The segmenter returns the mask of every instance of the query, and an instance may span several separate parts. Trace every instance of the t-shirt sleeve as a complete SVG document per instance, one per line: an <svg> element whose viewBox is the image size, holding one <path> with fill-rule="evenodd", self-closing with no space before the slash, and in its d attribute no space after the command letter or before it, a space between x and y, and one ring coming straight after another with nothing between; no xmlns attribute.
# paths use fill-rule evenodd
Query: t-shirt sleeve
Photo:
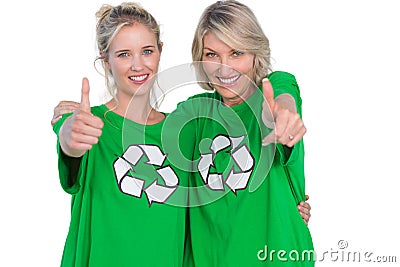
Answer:
<svg viewBox="0 0 400 267"><path fill-rule="evenodd" d="M58 157L58 165L59 177L60 183L64 191L70 194L74 194L78 192L80 187L78 180L78 175L80 167L81 162L81 158L75 158L67 156L62 150L60 145L59 134L61 127L65 121L72 113L65 115L58 121L53 125L53 130L57 136L57 142L56 146Z"/></svg>
<svg viewBox="0 0 400 267"><path fill-rule="evenodd" d="M295 76L287 72L279 71L275 71L268 76L273 88L275 98L282 94L289 94L295 99L297 111L299 114L302 118L302 100L300 94L300 90L297 82ZM281 156L281 164L286 166L292 164L302 156L302 141L300 141L290 149L286 148L281 145L277 144L278 151Z"/></svg>
<svg viewBox="0 0 400 267"><path fill-rule="evenodd" d="M277 145L277 149L280 156L281 164L285 170L288 181L291 187L292 192L295 199L298 204L301 201L305 201L305 182L304 159L304 145L303 140L300 140L293 148L289 158L281 157L286 153L284 146L279 144Z"/></svg>
<svg viewBox="0 0 400 267"><path fill-rule="evenodd" d="M300 94L300 90L297 82L295 76L289 73L281 71L276 71L271 73L268 77L272 85L274 92L274 96L275 98L280 95L283 94L290 94L294 99L296 103L297 110L300 116L302 116L302 100Z"/></svg>
<svg viewBox="0 0 400 267"><path fill-rule="evenodd" d="M280 156L280 164L284 167L294 196L297 202L298 203L305 200L305 183L304 160L304 144L302 139L291 148L286 147L280 144L277 144L277 149ZM300 89L295 77L295 76L289 73L281 71L272 72L268 77L273 87L275 97L282 94L289 94L295 99L297 111L302 118L302 100L300 94Z"/></svg>

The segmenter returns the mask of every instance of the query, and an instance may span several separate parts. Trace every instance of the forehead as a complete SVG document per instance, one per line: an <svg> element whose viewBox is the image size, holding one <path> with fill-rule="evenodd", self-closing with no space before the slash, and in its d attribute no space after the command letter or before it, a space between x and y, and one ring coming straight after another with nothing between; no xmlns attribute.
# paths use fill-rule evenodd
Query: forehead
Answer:
<svg viewBox="0 0 400 267"><path fill-rule="evenodd" d="M140 23L136 23L132 25L123 26L120 30L115 36L110 45L110 51L121 47L129 48L130 47L134 48L147 46L151 45L156 47L157 42L155 33L150 29L146 26Z"/></svg>
<svg viewBox="0 0 400 267"><path fill-rule="evenodd" d="M205 34L203 38L203 44L204 48L211 49L215 51L230 51L234 49L220 39L219 38L214 32L210 31Z"/></svg>

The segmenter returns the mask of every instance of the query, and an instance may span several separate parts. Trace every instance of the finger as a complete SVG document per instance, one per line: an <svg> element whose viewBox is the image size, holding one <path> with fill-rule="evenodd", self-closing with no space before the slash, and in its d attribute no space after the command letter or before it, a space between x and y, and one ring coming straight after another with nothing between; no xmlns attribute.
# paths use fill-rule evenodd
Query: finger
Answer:
<svg viewBox="0 0 400 267"><path fill-rule="evenodd" d="M308 223L310 220L311 215L308 216L308 215L300 213L301 217L306 225L308 226Z"/></svg>
<svg viewBox="0 0 400 267"><path fill-rule="evenodd" d="M286 145L291 147L292 146L302 139L306 131L304 124L299 114L295 113L290 113L289 111L288 116L288 121L283 133L281 137L286 143L287 141Z"/></svg>
<svg viewBox="0 0 400 267"><path fill-rule="evenodd" d="M92 146L91 144L86 143L82 143L71 140L71 143L69 145L70 148L76 150L84 151L91 150Z"/></svg>
<svg viewBox="0 0 400 267"><path fill-rule="evenodd" d="M51 124L52 126L63 117L61 116L56 116L58 117L53 117L52 121L51 119Z"/></svg>
<svg viewBox="0 0 400 267"><path fill-rule="evenodd" d="M80 103L74 101L70 101L65 100L61 101L60 102L57 106L69 106L79 108L80 104Z"/></svg>
<svg viewBox="0 0 400 267"><path fill-rule="evenodd" d="M271 82L270 82L268 78L264 78L262 81L263 87L263 92L264 98L267 103L272 111L274 110L275 106L274 93Z"/></svg>
<svg viewBox="0 0 400 267"><path fill-rule="evenodd" d="M101 130L99 134L97 131L99 130L92 129L90 130L86 130L86 132L84 133L82 133L74 131L71 134L71 146L73 143L78 144L84 144L93 145L98 143L98 138L101 134ZM89 135L88 132L91 132L91 133ZM74 147L74 149L78 149L76 148ZM92 132L90 131L93 131L93 134Z"/></svg>
<svg viewBox="0 0 400 267"><path fill-rule="evenodd" d="M290 114L288 110L284 109L285 110L279 110L276 115L275 118L276 121L275 124L276 140L277 142L285 145L286 144L291 140L287 139L288 136L285 136L285 132L287 131L289 120Z"/></svg>
<svg viewBox="0 0 400 267"><path fill-rule="evenodd" d="M90 89L89 82L87 78L83 78L82 80L82 84L81 97L80 109L86 112L90 113L90 106L89 95Z"/></svg>
<svg viewBox="0 0 400 267"><path fill-rule="evenodd" d="M306 195L305 197L307 202L308 201L310 197L308 196L310 195Z"/></svg>
<svg viewBox="0 0 400 267"><path fill-rule="evenodd" d="M78 106L71 105L67 105L57 106L54 110L54 117L55 117L69 113L70 113L78 109L79 109L79 103Z"/></svg>
<svg viewBox="0 0 400 267"><path fill-rule="evenodd" d="M309 214L309 209L303 206L302 207L300 203L297 207L300 213Z"/></svg>
<svg viewBox="0 0 400 267"><path fill-rule="evenodd" d="M286 144L287 146L292 147L296 144L302 139L306 132L306 128L304 126L303 128L299 130L295 136L293 136L293 139ZM290 141L289 137L288 138Z"/></svg>
<svg viewBox="0 0 400 267"><path fill-rule="evenodd" d="M311 210L311 207L309 203L307 202L301 201L303 202L300 202L298 206L301 207L301 208L306 210L309 211Z"/></svg>
<svg viewBox="0 0 400 267"><path fill-rule="evenodd" d="M71 135L72 135L72 139L73 139L79 142L84 142L92 144L95 144L92 142L96 141L92 138L97 138L102 135L102 130L98 128L95 128L81 123L79 124L74 124Z"/></svg>
<svg viewBox="0 0 400 267"><path fill-rule="evenodd" d="M273 125L274 119L273 114L275 107L274 93L273 90L272 86L268 78L264 78L262 82L263 84L263 94L264 98L263 109L262 119L264 123L268 128L272 129L275 126Z"/></svg>
<svg viewBox="0 0 400 267"><path fill-rule="evenodd" d="M81 110L80 111L76 113L76 120L82 122L84 126L91 127L98 129L102 129L104 125L103 121L100 118L96 116L94 116L90 113L85 112ZM80 124L77 123L78 127Z"/></svg>
<svg viewBox="0 0 400 267"><path fill-rule="evenodd" d="M263 139L262 144L262 146L266 146L272 143L275 143L276 141L276 139L275 130L273 130Z"/></svg>

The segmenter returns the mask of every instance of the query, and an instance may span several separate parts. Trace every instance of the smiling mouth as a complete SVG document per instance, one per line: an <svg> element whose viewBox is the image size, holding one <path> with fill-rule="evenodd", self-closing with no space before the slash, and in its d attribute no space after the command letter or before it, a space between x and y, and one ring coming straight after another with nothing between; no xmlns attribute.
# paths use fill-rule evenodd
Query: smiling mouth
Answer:
<svg viewBox="0 0 400 267"><path fill-rule="evenodd" d="M229 78L227 78L217 77L219 81L223 84L231 84L237 81L241 75L239 75Z"/></svg>
<svg viewBox="0 0 400 267"><path fill-rule="evenodd" d="M146 75L134 76L130 76L129 79L136 82L139 82L143 81L149 77L149 74L144 74Z"/></svg>

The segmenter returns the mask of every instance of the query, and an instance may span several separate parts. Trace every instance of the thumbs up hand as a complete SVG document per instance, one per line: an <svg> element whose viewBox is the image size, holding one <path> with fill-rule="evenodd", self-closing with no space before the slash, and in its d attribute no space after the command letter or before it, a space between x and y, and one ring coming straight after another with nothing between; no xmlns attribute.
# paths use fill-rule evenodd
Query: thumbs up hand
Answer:
<svg viewBox="0 0 400 267"><path fill-rule="evenodd" d="M104 125L103 121L99 118L91 114L89 96L90 88L88 78L83 78L82 85L81 102L78 109L74 111L74 114L65 121L60 130L59 136L61 148L66 155L73 157L81 157L86 151L91 149L93 145L97 143L99 138L102 133L102 129Z"/></svg>
<svg viewBox="0 0 400 267"><path fill-rule="evenodd" d="M289 147L293 147L306 133L306 129L302 120L296 109L296 104L292 96L288 94L281 95L274 99L274 92L271 83L266 77L263 81L263 91L264 99L262 119L265 125L269 128L274 130L263 139L263 146L266 146L272 143L280 143Z"/></svg>

